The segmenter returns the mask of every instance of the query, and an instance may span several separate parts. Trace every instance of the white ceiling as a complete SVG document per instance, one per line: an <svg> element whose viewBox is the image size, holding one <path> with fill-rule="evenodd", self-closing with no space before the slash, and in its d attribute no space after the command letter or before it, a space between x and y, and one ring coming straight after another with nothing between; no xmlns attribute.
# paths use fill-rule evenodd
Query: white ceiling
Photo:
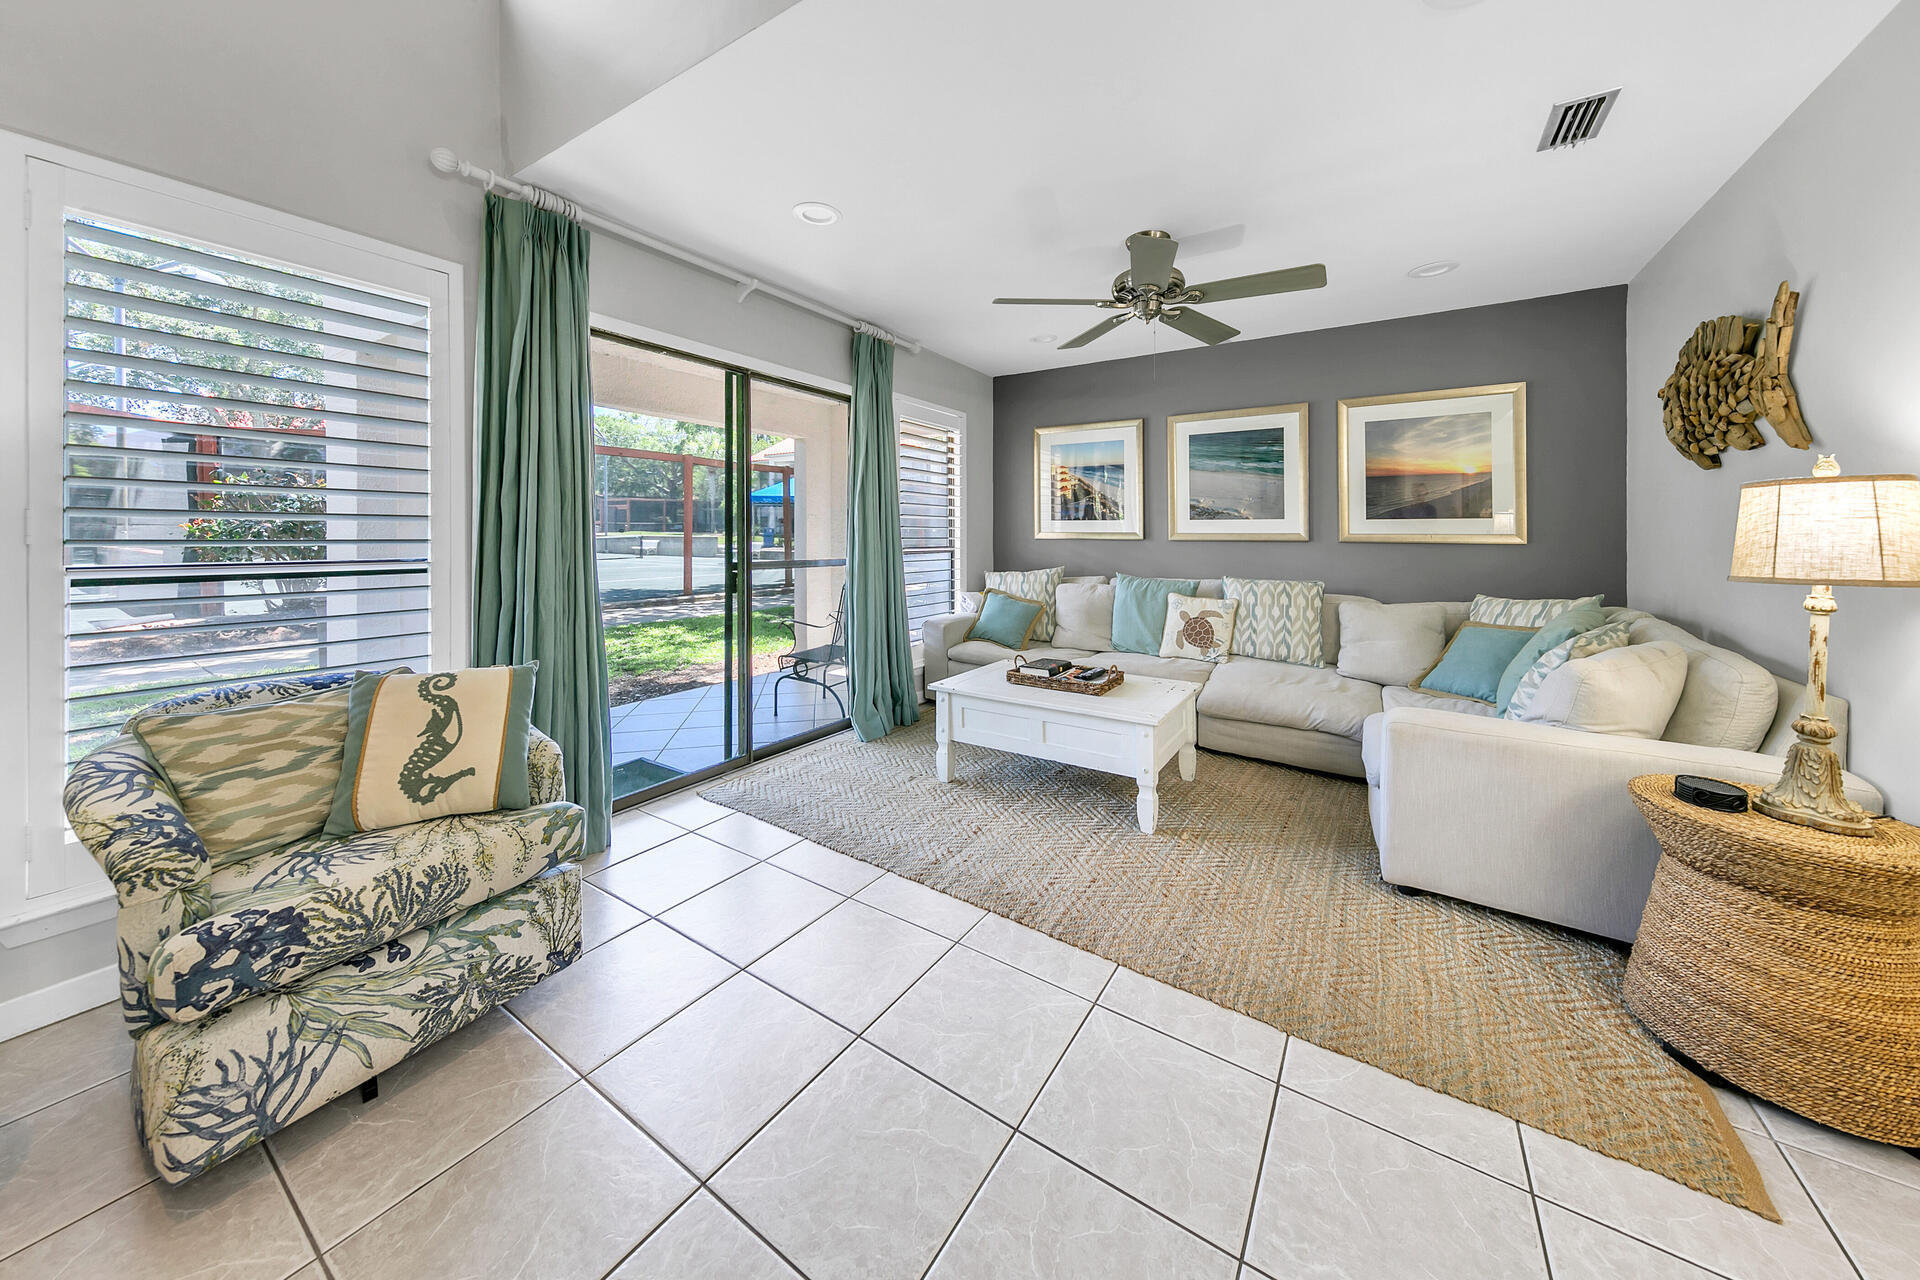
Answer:
<svg viewBox="0 0 1920 1280"><path fill-rule="evenodd" d="M1331 281L1322 291L1214 304L1208 313L1257 337L1625 283L1893 6L1884 0L1610 0L1602 4L1533 0L1209 0L1181 5L1158 0L804 0L546 156L523 174L616 217L914 337L966 365L996 375L1195 345L1164 327L1129 324L1083 350L1058 352L1035 335L1073 336L1107 314L1091 309L993 307L993 296L1101 296L1125 262L1124 237L1153 226L1189 242L1178 263L1194 282L1319 260ZM1618 86L1624 91L1599 140L1567 153L1534 152L1550 103ZM830 228L805 227L790 212L800 200L829 201L845 215ZM1434 280L1409 280L1409 267L1454 258L1462 269Z"/></svg>

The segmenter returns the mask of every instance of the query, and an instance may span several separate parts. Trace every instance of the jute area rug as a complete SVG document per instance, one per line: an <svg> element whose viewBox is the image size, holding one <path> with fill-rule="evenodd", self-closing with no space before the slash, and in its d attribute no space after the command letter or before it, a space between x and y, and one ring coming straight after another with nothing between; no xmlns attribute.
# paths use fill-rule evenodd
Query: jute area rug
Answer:
<svg viewBox="0 0 1920 1280"><path fill-rule="evenodd" d="M956 746L956 782L936 781L930 719L867 744L846 733L787 753L701 791L706 796L1313 1042L1778 1220L1757 1172L1708 1087L1665 1055L1621 1003L1625 950L1593 938L1447 899L1396 895L1380 881L1363 784L1204 751L1192 785L1170 768L1161 782L1159 832L1139 833L1132 781L989 750Z"/></svg>

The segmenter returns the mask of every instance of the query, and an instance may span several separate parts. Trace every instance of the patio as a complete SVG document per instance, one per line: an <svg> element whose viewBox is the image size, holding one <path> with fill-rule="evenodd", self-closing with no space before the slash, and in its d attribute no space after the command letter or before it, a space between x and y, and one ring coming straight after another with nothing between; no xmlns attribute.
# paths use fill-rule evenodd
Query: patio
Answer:
<svg viewBox="0 0 1920 1280"><path fill-rule="evenodd" d="M612 708L612 758L616 794L627 794L646 786L720 763L739 748L740 733L737 718L729 744L725 719L725 684L714 683L628 703ZM773 685L781 673L769 672L753 676L752 694L754 742L760 747L841 721L844 713L833 697L817 686L789 679L778 689L779 712L775 715ZM840 683L835 690L845 699L845 685Z"/></svg>

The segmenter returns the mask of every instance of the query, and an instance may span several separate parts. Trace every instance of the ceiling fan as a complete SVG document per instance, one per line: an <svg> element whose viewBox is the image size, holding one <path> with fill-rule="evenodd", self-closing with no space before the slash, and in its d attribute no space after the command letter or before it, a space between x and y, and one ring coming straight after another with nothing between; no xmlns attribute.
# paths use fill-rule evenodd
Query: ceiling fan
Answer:
<svg viewBox="0 0 1920 1280"><path fill-rule="evenodd" d="M1079 298L995 298L996 305L1089 305L1118 311L1092 328L1058 345L1060 350L1083 347L1134 317L1152 324L1155 320L1211 346L1236 336L1240 331L1192 309L1194 303L1223 301L1323 287L1328 282L1324 265L1314 264L1230 278L1191 286L1173 265L1179 244L1164 230L1146 230L1128 237L1125 243L1130 256L1130 267L1114 278L1111 299Z"/></svg>

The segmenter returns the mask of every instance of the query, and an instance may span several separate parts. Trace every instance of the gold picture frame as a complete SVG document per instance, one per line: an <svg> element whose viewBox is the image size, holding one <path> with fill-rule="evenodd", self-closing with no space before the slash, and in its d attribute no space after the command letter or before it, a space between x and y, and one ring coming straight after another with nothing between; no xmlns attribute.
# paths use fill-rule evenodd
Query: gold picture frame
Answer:
<svg viewBox="0 0 1920 1280"><path fill-rule="evenodd" d="M1290 404L1176 415L1167 418L1167 537L1171 540L1244 541L1306 541L1310 538L1308 437L1309 407L1306 401ZM1192 441L1209 433L1197 429L1209 424L1221 424L1213 430L1228 434L1251 418L1281 434L1282 517L1240 516L1218 519L1192 518ZM1252 429L1252 423L1238 430Z"/></svg>
<svg viewBox="0 0 1920 1280"><path fill-rule="evenodd" d="M1527 543L1525 385L1524 381L1422 392L1338 400L1340 541L1347 542L1510 545ZM1451 459L1460 459L1464 469L1452 472L1441 469ZM1485 480L1473 479L1484 459ZM1368 442L1371 429L1387 438Z"/></svg>
<svg viewBox="0 0 1920 1280"><path fill-rule="evenodd" d="M1037 428L1034 432L1033 491L1035 539L1140 539L1144 537L1144 419L1137 419ZM1087 518L1094 510L1116 513Z"/></svg>

